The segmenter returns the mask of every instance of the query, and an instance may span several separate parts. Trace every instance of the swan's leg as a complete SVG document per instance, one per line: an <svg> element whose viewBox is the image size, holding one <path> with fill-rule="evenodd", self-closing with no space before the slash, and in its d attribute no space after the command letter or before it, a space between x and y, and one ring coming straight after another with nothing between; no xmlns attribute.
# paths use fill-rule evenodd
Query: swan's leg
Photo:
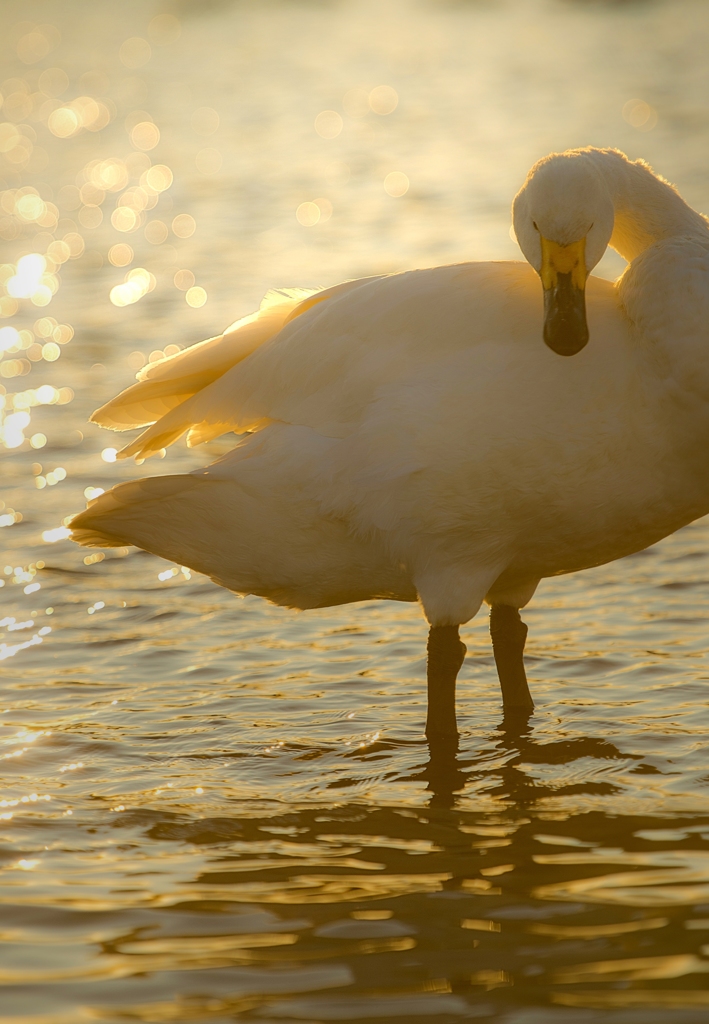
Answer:
<svg viewBox="0 0 709 1024"><path fill-rule="evenodd" d="M494 654L505 710L516 708L531 711L534 706L526 678L523 655L528 628L522 621L517 608L509 605L492 604L490 615L490 630Z"/></svg>
<svg viewBox="0 0 709 1024"><path fill-rule="evenodd" d="M429 741L458 739L457 727L455 704L455 690L457 676L465 656L466 648L459 638L459 626L434 626L430 628L427 648L428 710L426 725L426 735Z"/></svg>

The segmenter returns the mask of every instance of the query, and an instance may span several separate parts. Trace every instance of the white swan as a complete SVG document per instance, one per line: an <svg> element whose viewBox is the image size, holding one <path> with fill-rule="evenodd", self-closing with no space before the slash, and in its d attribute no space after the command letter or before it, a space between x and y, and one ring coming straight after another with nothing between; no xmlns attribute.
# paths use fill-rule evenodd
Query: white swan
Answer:
<svg viewBox="0 0 709 1024"><path fill-rule="evenodd" d="M226 457L191 475L163 476L119 485L91 502L72 522L73 538L83 545L133 544L205 573L226 587L300 609L380 597L420 601L430 624L428 736L455 734L454 686L464 652L457 633L486 600L491 606L491 632L505 706L532 707L521 658L527 631L517 611L530 600L541 578L598 565L642 549L709 511L709 224L642 161L630 162L620 151L588 149L551 155L534 166L512 206L515 232L528 262L468 263L349 282L317 293L269 293L260 310L221 335L144 369L135 384L95 413L94 422L118 430L151 424L119 454L148 457L186 432L191 445L230 431L247 434ZM588 275L610 243L630 264L616 285Z"/></svg>

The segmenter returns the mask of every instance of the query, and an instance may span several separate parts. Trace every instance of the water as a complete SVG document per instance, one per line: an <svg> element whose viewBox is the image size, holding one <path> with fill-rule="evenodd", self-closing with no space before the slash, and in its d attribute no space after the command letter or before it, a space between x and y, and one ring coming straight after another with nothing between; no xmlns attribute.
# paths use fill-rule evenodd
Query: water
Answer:
<svg viewBox="0 0 709 1024"><path fill-rule="evenodd" d="M0 1006L11 1022L294 1022L482 1019L510 1024L688 1024L709 1018L709 801L707 609L709 522L698 522L646 552L577 576L543 582L525 617L530 627L528 671L538 709L526 729L504 723L484 615L462 630L469 652L458 682L461 753L431 757L425 744L425 624L417 607L380 602L300 614L237 598L200 577L129 548L97 557L47 533L84 505L84 491L143 474L186 471L229 449L229 438L140 467L103 461L120 441L86 422L90 410L124 386L150 353L210 335L254 308L269 286L332 284L347 277L463 259L518 257L508 233L510 201L532 162L555 147L614 144L676 181L692 206L707 210L707 6L701 3L421 2L95 4L4 1L2 107L0 141L5 149L0 222L7 282L23 254L55 255L42 291L37 262L26 264L25 286L43 306L2 292L0 325L31 334L1 334L6 417L2 461L3 788L0 800ZM136 267L153 274L155 287L132 305L114 305L108 295ZM128 194L151 164L171 168L171 188ZM399 105L389 114L366 111L369 92L380 85L396 90ZM147 122L161 133L152 150L132 147L128 131ZM341 133L323 139L312 125L325 109L343 116ZM135 230L119 231L110 221L118 200L131 212ZM392 171L407 175L409 191L390 197L383 184ZM131 246L133 261L116 267L107 254L116 244ZM197 226L187 238L175 233L172 220L187 214ZM600 270L612 277L623 263L610 253ZM149 126L136 141L156 141Z"/></svg>

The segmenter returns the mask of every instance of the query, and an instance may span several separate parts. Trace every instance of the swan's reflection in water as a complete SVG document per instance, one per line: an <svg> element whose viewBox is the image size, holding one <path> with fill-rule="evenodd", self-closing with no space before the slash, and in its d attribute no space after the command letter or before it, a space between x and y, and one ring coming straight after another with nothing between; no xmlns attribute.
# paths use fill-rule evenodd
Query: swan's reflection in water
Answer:
<svg viewBox="0 0 709 1024"><path fill-rule="evenodd" d="M2 998L19 1020L26 1005L46 1004L50 1020L66 1021L83 1006L100 1019L189 1022L216 1021L446 1020L477 1018L513 1024L701 1024L709 1013L705 938L709 937L709 821L606 814L596 810L567 813L557 799L563 790L538 776L554 765L578 800L600 786L573 769L575 763L629 760L619 747L602 738L578 737L543 742L534 735L534 717L508 715L471 753L468 740L433 743L424 762L406 773L407 784L427 789L426 804L332 799L285 810L237 802L234 814L224 799L217 815L171 814L145 808L116 820L115 837L99 836L97 850L118 841L128 851L123 881L96 901L78 885L48 917L46 908L21 902L6 908L3 922L26 960ZM67 939L57 945L51 968L34 968L27 951L61 930ZM147 899L138 897L140 879L150 874ZM468 792L481 793L478 810Z"/></svg>
<svg viewBox="0 0 709 1024"><path fill-rule="evenodd" d="M209 864L194 882L190 907L224 932L238 925L243 913L263 915L263 936L247 938L241 954L258 991L245 1020L352 1020L401 1018L464 1019L472 1015L511 1024L538 1018L515 1014L523 1007L543 1006L544 1021L637 1024L639 1007L645 1024L697 1024L709 1010L700 918L693 910L709 899L709 850L694 817L684 836L675 829L670 851L659 842L666 820L598 813L572 815L548 809L561 790L534 777L533 768L629 758L616 745L602 738L579 737L547 742L535 739L533 716L506 714L479 753L468 755L455 738L431 744L427 761L408 774L410 783L425 783L430 796L425 812L395 805L375 807L353 802L276 817L194 823L178 831L160 823L151 830L153 840L179 837L207 849ZM466 800L465 789L483 779L496 810L477 813ZM135 956L154 948L145 937L130 946ZM579 781L572 791L592 793L600 784ZM286 992L275 993L274 982L284 983ZM234 938L224 940L233 958ZM194 950L205 941L193 935Z"/></svg>
<svg viewBox="0 0 709 1024"><path fill-rule="evenodd" d="M626 760L632 758L639 759L638 755L621 752L615 744L603 739L586 736L564 740L540 742L533 735L534 712L523 709L512 709L505 712L496 730L490 737L490 746L500 754L498 767L489 769L490 754L487 750L482 757L472 758L461 757L458 737L441 737L429 742L429 761L414 778L427 781L431 796L430 807L454 808L457 796L475 776L489 775L491 784L485 790L502 800L511 808L522 810L531 808L544 798L573 790L573 786L560 787L542 784L525 771L524 765L566 765L583 758ZM586 792L611 792L616 788L607 783L586 783L582 785Z"/></svg>

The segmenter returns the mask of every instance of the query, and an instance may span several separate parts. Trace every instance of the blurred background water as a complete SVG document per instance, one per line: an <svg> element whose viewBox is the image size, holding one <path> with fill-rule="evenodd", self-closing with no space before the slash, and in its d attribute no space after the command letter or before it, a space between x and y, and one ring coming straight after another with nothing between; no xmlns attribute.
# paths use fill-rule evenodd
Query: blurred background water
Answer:
<svg viewBox="0 0 709 1024"><path fill-rule="evenodd" d="M0 463L1 590L0 1015L12 1022L290 1022L484 1019L512 1024L686 1024L709 1020L708 522L694 524L644 553L576 576L543 582L529 610L528 671L538 709L526 729L504 724L484 614L462 630L469 652L458 683L461 754L431 760L424 740L426 627L418 607L380 602L300 614L237 598L195 574L129 548L88 554L65 540L63 522L94 490L140 474L189 471L229 449L229 437L192 452L177 444L162 462L137 467L112 461L121 440L86 423L90 410L128 384L143 363L214 333L255 308L269 287L329 285L347 278L459 260L520 257L509 233L509 204L532 162L552 150L593 143L648 159L698 209L708 210L709 9L703 0L610 3L555 0L404 0L54 2L3 0L0 107L0 394L4 406ZM613 278L624 264L610 252L598 272Z"/></svg>

